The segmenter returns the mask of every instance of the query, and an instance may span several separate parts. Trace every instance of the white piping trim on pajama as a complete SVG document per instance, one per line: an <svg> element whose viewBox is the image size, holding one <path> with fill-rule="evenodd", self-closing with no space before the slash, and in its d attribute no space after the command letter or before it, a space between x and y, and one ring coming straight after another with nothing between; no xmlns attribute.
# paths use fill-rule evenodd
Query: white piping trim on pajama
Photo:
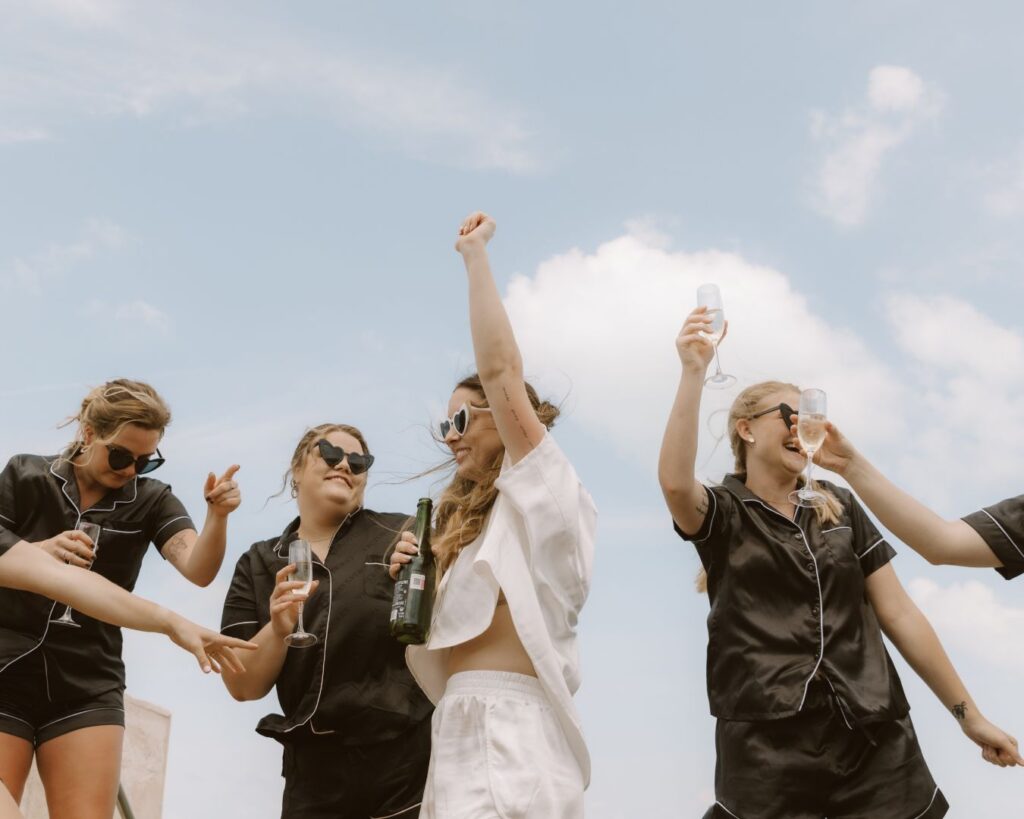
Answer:
<svg viewBox="0 0 1024 819"><path fill-rule="evenodd" d="M398 817L412 810L421 806L423 802L419 802L395 813L394 813L378 817L369 817L369 819L394 819L394 817Z"/></svg>
<svg viewBox="0 0 1024 819"><path fill-rule="evenodd" d="M858 555L858 559L862 559L864 557L882 543L885 542L885 538L880 538L866 550L862 554Z"/></svg>
<svg viewBox="0 0 1024 819"><path fill-rule="evenodd" d="M121 530L115 529L108 527L102 527L102 530L105 532L121 534L138 534L142 533L142 530Z"/></svg>
<svg viewBox="0 0 1024 819"><path fill-rule="evenodd" d="M40 731L43 729L63 721L88 713L99 711L118 711L124 714L124 709L112 706L104 707L88 709L62 717L45 724L38 727L36 731Z"/></svg>
<svg viewBox="0 0 1024 819"><path fill-rule="evenodd" d="M983 509L982 511L987 515L1015 549L1024 557L1024 551L1009 535L1006 531L992 515L988 511Z"/></svg>
<svg viewBox="0 0 1024 819"><path fill-rule="evenodd" d="M700 527L704 529L704 525L708 526L709 534L698 540L692 540L691 542L695 544L705 541L710 535L710 530L714 520L715 515L717 511L717 499L714 492L710 490L707 486L702 485L707 496L711 498L712 504L710 520L708 520Z"/></svg>
<svg viewBox="0 0 1024 819"><path fill-rule="evenodd" d="M5 717L16 721L24 724L28 726L34 730L34 726L30 723L25 720L10 714L4 712L0 712L0 717Z"/></svg>
<svg viewBox="0 0 1024 819"><path fill-rule="evenodd" d="M716 801L715 804L723 809L727 813L735 819L741 819L737 815L733 813L727 808L719 801Z"/></svg>
<svg viewBox="0 0 1024 819"><path fill-rule="evenodd" d="M2 514L0 514L0 518L2 518L7 521L13 524L14 524L18 523L13 519Z"/></svg>
<svg viewBox="0 0 1024 819"><path fill-rule="evenodd" d="M851 526L838 526L826 530L822 530L822 534L825 534L841 530L852 530Z"/></svg>
<svg viewBox="0 0 1024 819"><path fill-rule="evenodd" d="M219 632L223 633L228 629L243 625L247 625L252 624L259 625L259 621L258 620L254 621L241 621L229 624L222 627Z"/></svg>
<svg viewBox="0 0 1024 819"><path fill-rule="evenodd" d="M931 800L928 805L923 812L917 815L914 819L920 819L926 815L931 808L934 803L939 791L938 785L936 787Z"/></svg>
<svg viewBox="0 0 1024 819"><path fill-rule="evenodd" d="M812 560L819 600L819 657L805 684L803 695L797 710L802 711L805 703L810 684L821 665L824 655L824 603L817 561L810 547L803 529L795 522L758 499L743 499L744 502L758 503L771 513L781 518L798 529L808 554Z"/></svg>
<svg viewBox="0 0 1024 819"><path fill-rule="evenodd" d="M156 531L153 536L154 542L161 531L168 526L180 520L186 519L191 522L191 518L187 515L183 515L172 519L167 522Z"/></svg>

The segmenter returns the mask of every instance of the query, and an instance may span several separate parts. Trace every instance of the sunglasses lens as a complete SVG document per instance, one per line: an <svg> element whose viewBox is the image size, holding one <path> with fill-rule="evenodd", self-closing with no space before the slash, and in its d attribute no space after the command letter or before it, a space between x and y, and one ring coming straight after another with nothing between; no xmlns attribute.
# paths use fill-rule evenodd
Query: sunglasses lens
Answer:
<svg viewBox="0 0 1024 819"><path fill-rule="evenodd" d="M461 435L464 434L467 428L469 415L467 408L463 407L455 414L452 420L457 433Z"/></svg>
<svg viewBox="0 0 1024 819"><path fill-rule="evenodd" d="M133 464L135 460L129 451L118 448L113 448L108 451L108 463L111 469L118 471L125 469Z"/></svg>
<svg viewBox="0 0 1024 819"><path fill-rule="evenodd" d="M787 427L788 428L792 426L795 412L791 407L786 404L782 404L780 407L780 412L783 420Z"/></svg>
<svg viewBox="0 0 1024 819"><path fill-rule="evenodd" d="M439 423L439 430L442 438L446 438L448 434L451 429L451 424L449 420L444 420Z"/></svg>
<svg viewBox="0 0 1024 819"><path fill-rule="evenodd" d="M344 459L345 455L344 451L339 448L335 447L325 440L318 441L318 446L321 456L327 465L332 468L338 465Z"/></svg>
<svg viewBox="0 0 1024 819"><path fill-rule="evenodd" d="M348 453L348 460L350 468L353 474L361 474L369 469L370 461L369 456L364 455L357 453Z"/></svg>
<svg viewBox="0 0 1024 819"><path fill-rule="evenodd" d="M136 472L141 475L150 473L160 467L164 462L164 458L141 458L136 461Z"/></svg>

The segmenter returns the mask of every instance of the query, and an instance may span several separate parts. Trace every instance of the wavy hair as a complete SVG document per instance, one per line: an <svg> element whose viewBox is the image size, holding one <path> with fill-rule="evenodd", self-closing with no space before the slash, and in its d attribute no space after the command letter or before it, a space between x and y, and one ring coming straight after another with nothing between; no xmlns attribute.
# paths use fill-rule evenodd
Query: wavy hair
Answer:
<svg viewBox="0 0 1024 819"><path fill-rule="evenodd" d="M495 482L500 472L505 450L503 445L480 480L472 480L455 474L438 499L435 510L432 548L437 560L439 578L454 562L462 550L479 536L498 494ZM560 413L560 408L549 401L541 400L532 385L526 382L526 392L539 420L550 430ZM474 373L458 382L455 389L467 388L477 393L483 406L487 405L480 375ZM452 457L436 469L443 469L456 465Z"/></svg>

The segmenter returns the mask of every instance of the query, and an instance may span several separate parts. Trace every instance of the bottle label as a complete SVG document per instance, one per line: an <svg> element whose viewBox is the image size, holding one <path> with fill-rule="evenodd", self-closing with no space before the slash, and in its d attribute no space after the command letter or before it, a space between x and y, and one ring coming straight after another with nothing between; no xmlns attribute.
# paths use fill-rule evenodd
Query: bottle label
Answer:
<svg viewBox="0 0 1024 819"><path fill-rule="evenodd" d="M425 586L426 576L423 574L412 574L410 578L410 590L424 590Z"/></svg>

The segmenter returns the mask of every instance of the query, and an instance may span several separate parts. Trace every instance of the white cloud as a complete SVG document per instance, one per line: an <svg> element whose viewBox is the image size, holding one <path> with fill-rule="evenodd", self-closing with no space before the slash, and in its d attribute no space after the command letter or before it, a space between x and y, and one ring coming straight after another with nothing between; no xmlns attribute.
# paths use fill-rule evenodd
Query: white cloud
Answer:
<svg viewBox="0 0 1024 819"><path fill-rule="evenodd" d="M843 227L856 227L865 221L871 203L877 196L882 165L887 155L909 140L920 124L937 115L943 106L943 95L908 68L897 66L877 66L869 73L867 94L864 103L836 114L814 111L811 120L811 136L824 152L812 183L814 205L822 213Z"/></svg>
<svg viewBox="0 0 1024 819"><path fill-rule="evenodd" d="M52 244L43 250L25 257L17 257L8 264L6 270L0 269L0 287L19 289L37 294L41 293L45 284L64 275L78 265L94 258L101 253L119 250L130 242L130 236L125 229L114 223L101 219L91 219L84 225L77 238L68 242Z"/></svg>
<svg viewBox="0 0 1024 819"><path fill-rule="evenodd" d="M143 16L106 2L77 3L53 0L38 11L15 5L8 10L20 22L21 36L0 34L0 47L6 54L8 82L0 82L0 115L30 116L58 130L83 117L162 117L177 125L194 125L209 120L267 113L323 117L342 127L365 131L375 140L421 159L519 173L532 171L540 164L528 118L517 106L496 101L478 82L458 71L411 64L395 57L365 52L352 46L314 45L311 40L264 28L250 16L230 19L210 15L204 6L149 6ZM54 26L64 22L66 32Z"/></svg>
<svg viewBox="0 0 1024 819"><path fill-rule="evenodd" d="M92 298L83 308L83 314L89 317L105 319L121 330L131 326L135 329L148 330L164 336L171 328L171 320L163 311L143 300L118 303L111 303Z"/></svg>
<svg viewBox="0 0 1024 819"><path fill-rule="evenodd" d="M40 128L0 128L0 145L5 145L36 142L50 141L52 137L48 131Z"/></svg>
<svg viewBox="0 0 1024 819"><path fill-rule="evenodd" d="M761 266L737 254L711 250L690 253L670 251L661 234L630 233L601 245L591 254L575 249L541 263L534 275L512 279L505 300L523 351L527 374L557 396L570 392L571 417L624 454L653 468L680 374L673 340L694 303L697 284L713 280L722 288L730 330L720 349L722 368L740 378L733 390L704 392L698 469L703 477L717 478L732 465L725 440L709 461L715 437L724 431L724 409L743 386L770 378L826 389L832 418L885 472L938 507L964 513L964 492L994 500L1006 496L1019 482L1019 464L1024 458L1024 334L1001 326L966 302L948 297L916 297L901 293L883 294L884 319L872 328L878 351L835 316L817 312L781 271Z"/></svg>
<svg viewBox="0 0 1024 819"><path fill-rule="evenodd" d="M989 587L977 581L969 581L944 587L930 580L918 578L908 583L908 591L936 629L949 644L995 668L1006 670L1024 680L1024 652L1008 650L1009 646L1018 646L1024 627L1024 609L1003 603Z"/></svg>

